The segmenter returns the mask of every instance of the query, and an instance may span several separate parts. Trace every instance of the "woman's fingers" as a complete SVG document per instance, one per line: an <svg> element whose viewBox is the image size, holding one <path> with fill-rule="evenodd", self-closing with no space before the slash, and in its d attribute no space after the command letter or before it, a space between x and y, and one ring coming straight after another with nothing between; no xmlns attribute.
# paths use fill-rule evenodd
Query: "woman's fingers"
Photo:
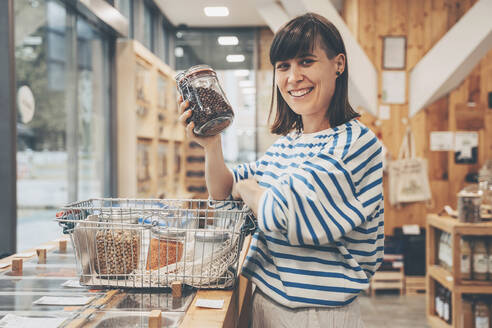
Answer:
<svg viewBox="0 0 492 328"><path fill-rule="evenodd" d="M192 112L191 110L187 110L185 111L178 117L178 121L182 124L186 124L186 120L191 116Z"/></svg>
<svg viewBox="0 0 492 328"><path fill-rule="evenodd" d="M193 122L189 123L186 127L186 133L188 138L191 139L195 139L195 134L194 136L193 128L195 127L195 123Z"/></svg>
<svg viewBox="0 0 492 328"><path fill-rule="evenodd" d="M179 105L179 111L180 113L184 113L185 111L189 106L189 101L185 100L187 101L180 102Z"/></svg>

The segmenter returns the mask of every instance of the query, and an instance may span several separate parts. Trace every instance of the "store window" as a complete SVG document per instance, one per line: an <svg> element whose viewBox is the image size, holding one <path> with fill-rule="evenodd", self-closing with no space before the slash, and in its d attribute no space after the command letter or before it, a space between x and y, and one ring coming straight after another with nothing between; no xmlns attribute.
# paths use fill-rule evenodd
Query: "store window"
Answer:
<svg viewBox="0 0 492 328"><path fill-rule="evenodd" d="M109 53L109 39L84 19L77 18L77 46L78 52L77 56L78 108L78 199L86 199L110 194L109 184L104 178L110 174L108 166L110 162L109 153L110 146L108 133L109 129L110 88Z"/></svg>
<svg viewBox="0 0 492 328"><path fill-rule="evenodd" d="M174 54L176 63L176 70L180 71L197 64L208 64L216 70L221 84L234 110L235 118L232 126L225 130L225 136L223 140L224 154L226 163L230 166L240 163L256 160L256 92L254 62L255 44L255 29L227 29L213 30L181 29L176 31Z"/></svg>
<svg viewBox="0 0 492 328"><path fill-rule="evenodd" d="M115 0L115 6L123 16L127 18L129 25L129 38L133 38L134 35L133 30L134 23L133 22L133 0Z"/></svg>
<svg viewBox="0 0 492 328"><path fill-rule="evenodd" d="M109 148L109 107L110 100L109 85L110 67L108 51L109 41L98 29L67 8L63 2L55 0L15 0L15 44L16 76L18 97L17 140L17 208L18 224L17 249L21 251L57 237L62 232L53 220L57 208L68 202L91 197L109 196L109 176L107 171Z"/></svg>
<svg viewBox="0 0 492 328"><path fill-rule="evenodd" d="M145 2L144 5L144 44L147 48L153 52L154 52L154 28L153 30L154 24L154 18L153 9L150 5Z"/></svg>
<svg viewBox="0 0 492 328"><path fill-rule="evenodd" d="M169 55L170 35L170 27L168 27L166 23L162 23L162 39L163 37L162 44L163 42L162 52L160 55L161 60L166 63L169 64Z"/></svg>

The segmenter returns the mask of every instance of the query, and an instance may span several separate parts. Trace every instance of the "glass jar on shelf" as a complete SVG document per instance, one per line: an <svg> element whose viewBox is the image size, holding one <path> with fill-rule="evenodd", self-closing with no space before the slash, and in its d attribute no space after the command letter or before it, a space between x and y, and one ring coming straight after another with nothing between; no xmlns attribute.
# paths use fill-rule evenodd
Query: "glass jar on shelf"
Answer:
<svg viewBox="0 0 492 328"><path fill-rule="evenodd" d="M479 299L475 302L475 309L474 313L475 323L475 328L489 328L490 320L490 312L487 303L483 301L485 300Z"/></svg>
<svg viewBox="0 0 492 328"><path fill-rule="evenodd" d="M460 249L461 265L460 272L462 281L463 280L471 280L471 276L472 272L471 267L472 252L471 245L469 238L463 237L460 241Z"/></svg>
<svg viewBox="0 0 492 328"><path fill-rule="evenodd" d="M482 192L479 190L473 190L465 188L465 189L460 191L457 196L458 198L458 220L461 222L475 223L481 221L480 212L481 205L482 201Z"/></svg>
<svg viewBox="0 0 492 328"><path fill-rule="evenodd" d="M232 123L234 116L232 108L223 91L219 83L216 72L209 65L196 65L181 73L176 76L177 87L183 99L189 101L189 108L192 112L189 122L195 122L194 133L199 136L210 136L217 135Z"/></svg>
<svg viewBox="0 0 492 328"><path fill-rule="evenodd" d="M475 239L474 243L473 252L473 262L472 266L473 270L473 280L487 280L488 270L488 256L486 244L484 238L480 237Z"/></svg>

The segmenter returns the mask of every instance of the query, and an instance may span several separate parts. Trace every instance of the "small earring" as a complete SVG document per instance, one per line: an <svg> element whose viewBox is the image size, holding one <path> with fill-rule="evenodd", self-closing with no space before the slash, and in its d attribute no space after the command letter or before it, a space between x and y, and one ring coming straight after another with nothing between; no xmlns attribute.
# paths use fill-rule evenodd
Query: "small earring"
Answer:
<svg viewBox="0 0 492 328"><path fill-rule="evenodd" d="M341 72L340 74L340 71L337 71L336 74L338 76L340 76Z"/></svg>

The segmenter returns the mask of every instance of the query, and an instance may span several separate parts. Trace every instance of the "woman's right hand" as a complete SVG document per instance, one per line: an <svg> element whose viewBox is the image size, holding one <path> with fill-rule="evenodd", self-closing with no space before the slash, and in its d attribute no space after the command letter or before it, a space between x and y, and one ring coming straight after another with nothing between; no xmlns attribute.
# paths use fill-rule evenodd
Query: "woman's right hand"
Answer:
<svg viewBox="0 0 492 328"><path fill-rule="evenodd" d="M196 135L193 131L195 124L193 121L188 124L185 122L192 116L192 110L188 109L189 105L189 101L184 101L181 95L177 98L179 106L179 111L181 114L178 119L181 124L185 126L187 138L201 145L202 147L207 148L208 146L218 142L220 139L220 134L214 136L206 137L200 137Z"/></svg>

